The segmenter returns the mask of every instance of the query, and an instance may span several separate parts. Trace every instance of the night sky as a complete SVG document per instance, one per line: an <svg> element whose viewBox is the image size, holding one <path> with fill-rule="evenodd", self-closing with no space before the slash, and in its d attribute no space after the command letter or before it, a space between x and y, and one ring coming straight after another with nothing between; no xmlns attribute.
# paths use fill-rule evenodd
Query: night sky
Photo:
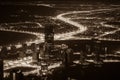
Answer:
<svg viewBox="0 0 120 80"><path fill-rule="evenodd" d="M84 2L99 2L112 3L120 3L120 0L0 0L0 1L4 2L2 1L6 2L4 1L10 2L14 1L18 2L25 1L59 1L57 2L64 1L71 1Z"/></svg>

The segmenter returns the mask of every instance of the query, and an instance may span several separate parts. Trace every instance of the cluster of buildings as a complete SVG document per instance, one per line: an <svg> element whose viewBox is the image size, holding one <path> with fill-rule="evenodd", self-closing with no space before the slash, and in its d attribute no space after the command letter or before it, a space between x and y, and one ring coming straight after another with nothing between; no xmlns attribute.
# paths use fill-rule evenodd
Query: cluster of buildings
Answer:
<svg viewBox="0 0 120 80"><path fill-rule="evenodd" d="M32 43L29 47L27 44L23 44L22 47L18 48L15 47L17 46L11 46L10 49L7 49L7 47L3 47L1 48L0 57L1 58L0 63L0 69L2 70L0 76L0 80L3 80L4 73L3 69L4 71L4 66L3 68L4 64L3 61L6 59L12 59L14 60L19 59L29 56L33 57L32 58L32 62L33 66L35 64L42 66L40 67L41 69L41 71L46 72L44 69L47 69L46 66L47 68L49 63L50 65L50 61L57 61L61 62L61 60L63 64L67 64L67 63L71 64L72 62L72 58L73 50L66 45L65 44L59 45L55 45L54 42L54 30L53 26L49 25L47 27L46 25L44 32L45 30L45 42L43 43L39 43L41 44ZM18 74L16 75L23 75L21 71L22 70L16 70L12 69L10 72L9 76L11 77L11 80L20 80L14 75ZM67 55L69 56L68 58L66 54L70 54L71 55ZM45 64L47 65L42 65L42 63ZM17 77L20 78L22 77ZM44 74L43 72L42 74Z"/></svg>
<svg viewBox="0 0 120 80"><path fill-rule="evenodd" d="M4 72L4 65L3 61L6 59L21 59L28 56L32 57L32 62L33 66L35 64L38 66L40 66L40 69L36 70L41 74L36 74L42 76L43 79L41 80L50 80L45 78L49 76L45 76L48 74L49 74L48 68L51 63L61 62L63 63L60 63L60 68L61 66L65 68L65 71L69 70L69 66L70 66L76 63L72 62L75 60L75 56L74 52L72 48L69 47L72 47L65 44L63 44L57 45L54 41L54 26L50 25L47 26L45 26L45 30L44 31L45 35L45 39L44 43L36 44L37 43L32 43L32 44L28 46L27 44L23 44L22 47L18 48L15 47L17 46L11 46L9 50L8 51L7 47L2 47L0 53L0 80L3 80ZM101 53L105 54L108 53L108 47L106 47L100 44L103 44L100 40L96 39L92 39L89 43L89 45L83 44L82 43L81 47L82 48L78 47L81 51L80 52L79 58L78 58L81 65L84 65L84 63L89 62L85 60L88 58L88 54L92 54L95 55L90 58L95 61L95 65L97 63L101 64L103 63L103 59L101 57ZM21 80L21 77L22 78L25 78L24 75L20 69L11 69L10 73L9 74L9 79L14 80ZM34 79L29 79L32 80L38 80L32 77ZM74 46L73 44L72 46ZM78 44L79 46L79 43ZM39 77L38 78L39 80Z"/></svg>

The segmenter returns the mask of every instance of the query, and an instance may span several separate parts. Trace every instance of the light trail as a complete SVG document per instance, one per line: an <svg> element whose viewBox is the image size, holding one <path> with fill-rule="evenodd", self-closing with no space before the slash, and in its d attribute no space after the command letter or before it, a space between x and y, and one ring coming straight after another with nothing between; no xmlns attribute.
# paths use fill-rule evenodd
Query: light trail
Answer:
<svg viewBox="0 0 120 80"><path fill-rule="evenodd" d="M83 25L71 20L71 18L67 17L68 18L64 17L65 15L74 14L78 14L79 12L79 14L83 13L81 14L86 13L88 14L89 12L89 14L93 12L97 12L98 13L97 11L102 11L102 12L106 11L110 11L114 9L98 9L100 10L96 10L84 11L73 11L60 14L57 16L56 15L56 19L60 20L64 22L74 26L79 28L78 29L78 30L73 31L65 33L59 34L55 34L55 40L60 40L75 39L92 39L90 38L83 38L72 36L79 33L81 33L87 30L87 27ZM10 31L14 32L25 33L35 35L39 38L33 41L28 41L30 42L26 41L26 43L29 45L33 43L37 43L36 44L43 42L44 42L44 34L40 33L25 31L11 30L7 29L0 29L0 30L5 31ZM43 28L41 24L37 22L33 22L38 25L38 26ZM107 34L105 33L101 35L98 37L103 36L109 34L108 32ZM120 9L118 8L113 8L116 9ZM25 23L29 23L31 22L27 22ZM17 45L15 46L19 46L21 45Z"/></svg>
<svg viewBox="0 0 120 80"><path fill-rule="evenodd" d="M84 26L80 24L69 19L70 18L66 18L63 16L70 14L81 13L90 12L88 11L75 11L71 12L63 13L57 16L56 18L66 23L70 23L69 24L79 28L77 31L74 31L67 33L55 35L55 39L57 36L61 36L58 38L64 40L68 39L73 38L73 34L74 36L75 34L83 32L87 30L88 29Z"/></svg>
<svg viewBox="0 0 120 80"><path fill-rule="evenodd" d="M60 34L56 34L55 36L55 40L60 40L73 39L77 37L72 36L78 33L81 33L87 30L87 27L83 26L83 25L71 20L70 18L67 18L63 16L71 14L84 13L91 13L93 11L107 11L112 9L99 9L101 10L97 10L85 11L74 11L60 14L57 16L55 17L58 19L66 23L70 23L69 24L74 26L79 28L78 29L78 30L66 33ZM32 63L31 57L30 59L28 58L25 60L23 60L23 59L19 61L6 61L5 64L7 65L5 69L4 70L10 69L16 67L22 66L31 67L39 69L39 66L35 65L30 65L31 61ZM0 30L5 31L17 32L22 33L32 34L37 36L39 38L33 41L27 42L28 45L32 43L38 43L36 44L43 42L44 40L44 34L32 32L26 31L20 31L14 30L0 29ZM56 67L56 65L56 64L52 66L49 66L50 69ZM40 26L41 28L41 24L40 23L36 23ZM109 33L108 34L109 34L112 33L111 34L115 32L111 32ZM102 36L106 35L108 35L106 34L102 34L104 35ZM37 71L36 70L34 71L33 72L33 73ZM108 60L104 61L107 62L108 62ZM57 66L60 66L59 63ZM80 37L79 39L81 39Z"/></svg>
<svg viewBox="0 0 120 80"><path fill-rule="evenodd" d="M100 12L100 11L103 12L109 11L117 9L120 9L118 8L113 8L111 9L101 9L97 10L83 11L72 11L60 14L56 16L56 19L60 20L64 22L74 26L79 28L78 29L78 30L73 31L65 33L59 34L55 34L55 40L65 40L69 39L67 40L72 39L86 39L87 40L92 38L88 37L90 38L83 38L72 36L79 33L81 33L87 30L87 27L81 24L71 20L71 18L67 17L63 17L70 14L78 14L79 12L79 14L83 13L81 14L86 13L88 14L89 12L89 14L93 12L101 13ZM5 31L17 32L21 33L25 33L34 35L38 37L36 40L28 41L30 42L26 41L25 43L27 43L29 45L33 43L40 44L38 43L44 42L44 34L40 33L26 31L22 31L14 30L5 29L1 28L0 30ZM111 33L109 34L114 33L114 31L111 32L105 33L96 37L97 39L98 37L101 41L102 39L103 38L99 38L101 37L105 35L109 35L107 34ZM43 27L40 23L36 22L31 22L36 24L40 27L43 28ZM112 41L115 39L103 39L104 40L112 40ZM16 48L18 45L18 48L21 47L19 43L19 46L17 43ZM24 22L27 23L31 23L29 22ZM102 25L104 25L103 23Z"/></svg>
<svg viewBox="0 0 120 80"><path fill-rule="evenodd" d="M13 68L20 67L24 67L22 68L26 67L30 68L34 68L34 70L25 72L23 73L26 75L33 73L38 73L39 70L41 70L41 66L42 65L32 64L33 60L32 57L26 57L22 58L18 60L4 60L4 71L6 71ZM55 62L57 63L52 63L49 65L48 66L48 70L50 70L54 68L59 67L61 66L62 62ZM8 72L4 72L4 75L8 75Z"/></svg>
<svg viewBox="0 0 120 80"><path fill-rule="evenodd" d="M57 36L57 38L62 40L71 39L82 39L80 38L72 36L79 33L81 33L87 30L87 27L83 25L71 20L73 18L67 18L63 16L72 14L76 14L80 13L78 14L85 13L93 13L94 12L99 13L103 13L108 11L112 11L115 10L120 9L120 8L112 8L110 9L101 9L97 10L83 11L73 11L60 14L57 16L55 17L58 19L66 23L70 23L69 24L79 28L77 31L75 31L63 34L55 35L55 39ZM97 37L94 38L97 38L102 37L102 36L114 33L114 32L119 31L119 29L114 31L113 31L106 33L108 34L105 33ZM88 39L87 37L86 39ZM113 40L112 38L111 40ZM110 27L111 27L111 26L110 25ZM84 39L85 39L85 38L84 37ZM89 37L89 39L90 39L90 38Z"/></svg>

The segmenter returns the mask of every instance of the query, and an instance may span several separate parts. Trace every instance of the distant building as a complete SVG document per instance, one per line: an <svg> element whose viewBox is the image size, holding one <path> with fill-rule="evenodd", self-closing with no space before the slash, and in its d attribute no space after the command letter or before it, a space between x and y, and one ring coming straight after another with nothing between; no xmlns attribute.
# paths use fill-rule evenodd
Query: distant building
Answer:
<svg viewBox="0 0 120 80"><path fill-rule="evenodd" d="M102 42L96 39L95 39L92 41L93 43L92 51L94 55L94 60L97 62L101 61L101 57L100 57L102 50L101 43Z"/></svg>
<svg viewBox="0 0 120 80"><path fill-rule="evenodd" d="M31 44L32 56L33 62L37 62L39 58L39 52L37 48L38 48L37 45L38 44L33 43Z"/></svg>
<svg viewBox="0 0 120 80"><path fill-rule="evenodd" d="M16 46L11 46L10 53L12 54L16 54L17 50Z"/></svg>
<svg viewBox="0 0 120 80"><path fill-rule="evenodd" d="M60 52L63 63L64 66L66 67L71 65L72 63L73 65L73 50L66 45L64 44L62 44L61 47L61 52Z"/></svg>
<svg viewBox="0 0 120 80"><path fill-rule="evenodd" d="M46 25L45 28L44 32L45 34L45 45L44 43L45 50L45 54L49 54L47 55L52 54L52 52L54 45L54 28L53 27L55 26L51 25Z"/></svg>
<svg viewBox="0 0 120 80"><path fill-rule="evenodd" d="M67 48L69 49L66 49L65 54L66 52L66 58L68 66L69 65L73 64L73 50L71 48Z"/></svg>
<svg viewBox="0 0 120 80"><path fill-rule="evenodd" d="M16 52L19 54L19 58L23 58L26 57L25 53L21 51Z"/></svg>
<svg viewBox="0 0 120 80"><path fill-rule="evenodd" d="M24 76L21 70L15 69L16 70L12 69L14 70L10 71L10 80L24 80Z"/></svg>
<svg viewBox="0 0 120 80"><path fill-rule="evenodd" d="M43 56L44 55L44 51L43 46L42 44L39 44L39 56Z"/></svg>
<svg viewBox="0 0 120 80"><path fill-rule="evenodd" d="M32 48L30 49L34 52L32 53L37 52L37 47L36 43L32 43L30 48Z"/></svg>
<svg viewBox="0 0 120 80"><path fill-rule="evenodd" d="M25 43L26 44L22 44L22 49L25 54L28 48L27 44Z"/></svg>
<svg viewBox="0 0 120 80"><path fill-rule="evenodd" d="M8 51L7 47L2 47L0 54L0 58L6 58L8 53Z"/></svg>

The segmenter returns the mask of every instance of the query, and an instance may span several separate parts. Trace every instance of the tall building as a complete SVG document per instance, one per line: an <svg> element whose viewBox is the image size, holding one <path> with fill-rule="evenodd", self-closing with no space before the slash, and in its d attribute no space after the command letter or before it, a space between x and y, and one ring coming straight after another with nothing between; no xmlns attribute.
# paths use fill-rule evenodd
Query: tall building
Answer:
<svg viewBox="0 0 120 80"><path fill-rule="evenodd" d="M73 50L70 48L68 48L68 50L67 48L65 52L66 56L66 60L68 65L74 64L73 63Z"/></svg>
<svg viewBox="0 0 120 80"><path fill-rule="evenodd" d="M11 46L11 52L10 50L11 54L16 54L17 50L16 46Z"/></svg>
<svg viewBox="0 0 120 80"><path fill-rule="evenodd" d="M2 47L0 54L0 58L6 58L8 53L8 51L7 47Z"/></svg>
<svg viewBox="0 0 120 80"><path fill-rule="evenodd" d="M27 48L28 50L28 47L26 43L22 44L22 50L26 55Z"/></svg>
<svg viewBox="0 0 120 80"><path fill-rule="evenodd" d="M44 32L45 34L45 42L53 44L54 42L54 26L52 25L46 25L45 28Z"/></svg>
<svg viewBox="0 0 120 80"><path fill-rule="evenodd" d="M101 47L102 49L101 44L103 42L99 41L101 40L95 39L93 41L93 50L92 48L94 55L94 59L96 62L100 62L101 61L101 57L100 56L102 51Z"/></svg>
<svg viewBox="0 0 120 80"><path fill-rule="evenodd" d="M33 62L37 62L39 58L39 53L37 49L37 44L33 43L31 44L32 56Z"/></svg>
<svg viewBox="0 0 120 80"><path fill-rule="evenodd" d="M54 27L53 29L54 26L50 24L48 25L46 25L45 28L44 32L45 34L45 45L44 43L45 49L45 54L49 54L48 55L52 53L52 51L54 44Z"/></svg>
<svg viewBox="0 0 120 80"><path fill-rule="evenodd" d="M10 80L24 80L24 76L21 70L16 69L12 69L14 70L10 71Z"/></svg>
<svg viewBox="0 0 120 80"><path fill-rule="evenodd" d="M31 45L31 49L33 52L37 52L37 44L36 43L32 43Z"/></svg>

